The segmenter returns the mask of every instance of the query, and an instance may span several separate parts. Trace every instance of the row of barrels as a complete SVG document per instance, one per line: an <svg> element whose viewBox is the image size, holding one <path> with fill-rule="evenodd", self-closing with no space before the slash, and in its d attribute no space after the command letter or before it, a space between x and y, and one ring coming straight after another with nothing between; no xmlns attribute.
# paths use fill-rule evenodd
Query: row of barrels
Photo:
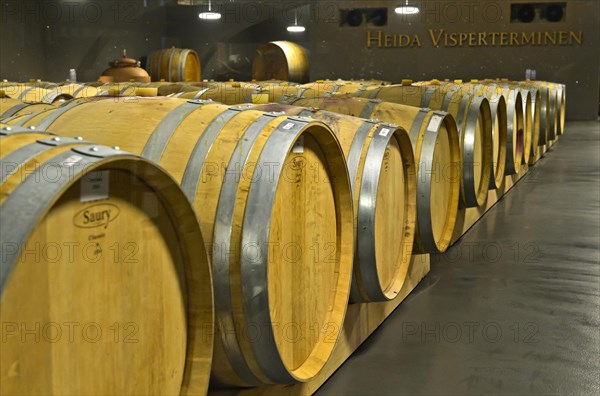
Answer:
<svg viewBox="0 0 600 396"><path fill-rule="evenodd" d="M362 80L343 82L339 81L333 82L320 80L316 83L323 87L322 91L311 88L314 84L297 84L285 81L277 80L242 82L232 80L225 82L217 82L213 80L205 80L197 82L191 82L171 83L164 80L150 83L129 82L123 83L104 83L98 82L83 84L69 82L61 84L39 81L33 81L29 83L16 83L6 82L0 83L0 97L16 99L25 102L37 102L50 103L72 99L101 96L170 96L188 99L210 99L228 104L235 104L249 102L274 102L284 96L303 92L312 93L309 97L316 97L333 92L343 93L369 86L389 84L388 82L377 80ZM344 85L345 88L337 90Z"/></svg>
<svg viewBox="0 0 600 396"><path fill-rule="evenodd" d="M144 393L204 393L210 376L213 385L250 386L311 380L326 363L341 329L348 299L353 302L384 301L394 298L403 286L412 253L441 253L449 246L459 207L481 205L480 194L504 179L497 176L506 154L510 102L518 143L526 115L523 97L496 88L484 96L473 86L465 100L453 84L433 83L394 86L369 83L368 89L313 98L281 96L281 103L224 105L205 100L166 98L77 99L36 108L2 108L1 156L2 168L2 246L14 246L2 262L2 322L14 324L0 360L2 373L15 373L2 385L15 393ZM22 343L23 335L40 323L40 337L53 337L76 318L86 342L72 343ZM359 95L372 91L393 99L401 86L424 91L417 107ZM516 167L526 160L513 142L512 166ZM111 359L95 359L101 349ZM44 361L60 362L60 370ZM106 336L95 343L99 330ZM468 154L475 160L465 166Z"/></svg>
<svg viewBox="0 0 600 396"><path fill-rule="evenodd" d="M263 87L250 83L229 82L223 83L198 83L194 85L167 84L159 85L157 89L164 88L163 95L196 100L211 100L227 104L279 102L323 109L364 118L376 118L410 128L386 113L398 114L395 104L400 104L446 111L454 116L460 135L462 168L461 207L482 206L487 197L488 188L493 189L501 188L505 175L516 174L522 163L533 164L540 155L540 147L552 141L561 133L564 126L565 89L561 84L522 82L496 81L473 81L469 83L432 81L413 84L409 82L396 85L383 85L374 83L336 82L333 87L329 82L317 82L301 86L271 83L266 89L280 88L278 95L262 94ZM124 84L116 87L120 92L152 89L146 86ZM299 90L296 94L283 94L289 88ZM200 91L185 91L185 89L196 90L204 86ZM258 93L245 94L249 91Z"/></svg>
<svg viewBox="0 0 600 396"><path fill-rule="evenodd" d="M121 332L139 329L134 349L126 349L110 337L103 342L70 344L21 342L20 329L13 330L1 358L2 372L19 371L2 385L10 393L89 393L117 394L178 393L177 384L183 384L182 393L205 393L211 367L214 384L246 386L307 381L319 372L330 355L342 325L353 279L355 228L353 185L358 177L370 183L379 170L368 168L375 158L387 163L387 180L399 179L385 188L360 191L363 199L393 200L397 195L407 202L398 208L401 224L378 224L381 230L371 229L371 250L377 248L374 234L394 235L400 228L397 253L380 249L376 264L371 256L364 266L365 278L354 277L354 293L360 298L391 299L398 293L408 268L415 223L415 190L414 159L406 131L399 128L370 122L361 128L367 133L352 155L365 156L350 182L343 148L331 129L314 119L287 116L242 106L192 103L178 99L115 100L73 101L38 114L22 126L4 126L1 134L3 175L2 244L15 244L12 256L3 258L3 320L32 327L47 315L52 326L92 319L95 327L86 326L86 338L96 340L100 326L129 326ZM68 263L69 256L43 250L48 246L75 246L73 255L91 255ZM399 264L378 275L377 269L394 253ZM143 171L149 159L168 170L169 178L159 169ZM56 167L62 182L42 176ZM375 224L375 213L366 211L360 218ZM40 256L54 254L49 262L30 253L40 248ZM77 372L78 381L60 377L71 371ZM39 364L57 357L61 366ZM37 357L15 367L21 356ZM56 328L50 327L42 336L55 337ZM100 346L108 358L96 360ZM213 308L219 326L212 329ZM87 164L95 161L105 163L104 168ZM141 154L145 159L129 155L120 150ZM47 135L46 129L59 132L61 136ZM122 256L117 263L111 248ZM82 302L73 307L72 295ZM141 121L132 128L132 116ZM217 339L212 352L212 331ZM136 382L125 376L135 372Z"/></svg>

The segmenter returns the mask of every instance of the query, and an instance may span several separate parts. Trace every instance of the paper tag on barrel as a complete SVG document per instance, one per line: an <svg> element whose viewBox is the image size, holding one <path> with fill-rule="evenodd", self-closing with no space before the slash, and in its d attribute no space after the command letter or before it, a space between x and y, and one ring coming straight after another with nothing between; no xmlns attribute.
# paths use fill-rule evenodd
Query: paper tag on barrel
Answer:
<svg viewBox="0 0 600 396"><path fill-rule="evenodd" d="M93 171L84 176L81 180L81 189L80 202L86 202L105 199L109 198L109 180L110 176L109 171Z"/></svg>
<svg viewBox="0 0 600 396"><path fill-rule="evenodd" d="M436 132L438 129L440 124L443 119L443 117L438 115L433 115L429 123L427 130L432 132Z"/></svg>
<svg viewBox="0 0 600 396"><path fill-rule="evenodd" d="M379 134L381 136L386 137L389 133L392 130L388 128L382 128Z"/></svg>

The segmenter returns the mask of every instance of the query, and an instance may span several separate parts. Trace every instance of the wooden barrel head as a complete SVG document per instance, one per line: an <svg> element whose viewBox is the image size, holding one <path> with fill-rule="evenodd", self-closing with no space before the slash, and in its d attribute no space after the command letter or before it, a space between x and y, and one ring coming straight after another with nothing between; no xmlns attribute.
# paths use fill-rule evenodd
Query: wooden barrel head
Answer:
<svg viewBox="0 0 600 396"><path fill-rule="evenodd" d="M483 188L482 183L483 163L484 159L483 138L483 121L480 117L476 123L474 138L475 138L473 146L473 158L474 186L477 192L478 191ZM487 184L485 187L487 196Z"/></svg>
<svg viewBox="0 0 600 396"><path fill-rule="evenodd" d="M540 144L539 144L542 125L541 115L542 111L542 93L540 89L534 88L532 90L533 95L532 96L533 100L532 105L532 135L531 142L530 155L527 160L529 165L534 165L539 157L540 149Z"/></svg>
<svg viewBox="0 0 600 396"><path fill-rule="evenodd" d="M492 133L492 173L490 177L489 189L497 189L503 186L505 179L506 147L507 122L506 101L502 95L498 95L496 100L490 99L493 126Z"/></svg>
<svg viewBox="0 0 600 396"><path fill-rule="evenodd" d="M416 213L416 173L412 148L408 135L404 130L398 130L390 140L386 148L380 170L376 203L375 218L375 257L377 269L378 281L385 298L390 300L396 297L404 283L408 269L414 240Z"/></svg>
<svg viewBox="0 0 600 396"><path fill-rule="evenodd" d="M155 51L150 55L147 70L151 77L152 81L180 82L193 81L200 81L201 73L200 59L198 55L194 50L177 48L172 48Z"/></svg>
<svg viewBox="0 0 600 396"><path fill-rule="evenodd" d="M269 261L269 295L271 316L274 323L278 323L279 327L275 332L275 338L285 365L292 370L299 368L313 351L329 321L329 314L332 308L337 284L337 253L337 224L334 192L331 181L332 176L322 149L312 135L308 132L301 136L302 143L297 143L294 151L286 158L283 168L283 176L278 185L271 221L271 241L276 247ZM287 226L286 219L295 219L294 227ZM309 233L315 235L315 240L303 237ZM297 342L304 337L304 342Z"/></svg>
<svg viewBox="0 0 600 396"><path fill-rule="evenodd" d="M484 96L473 96L468 94L460 100L469 102L465 107L461 133L462 165L461 188L461 206L466 207L475 207L484 205L487 199L492 170L493 145L492 138L492 122L489 101Z"/></svg>
<svg viewBox="0 0 600 396"><path fill-rule="evenodd" d="M186 350L205 347L204 358L210 360L211 350L204 340L188 339L188 319L211 330L212 322L212 303L206 256L202 246L187 250L186 242L189 237L200 237L199 227L178 222L175 213L192 212L180 191L178 205L170 194L179 191L168 177L148 162L128 156L94 162L85 172L63 184L65 167L75 166L85 156L69 148L78 146L75 141L69 144L49 148L26 160L5 176L1 198L3 222L8 222L15 231L3 228L3 246L17 249L7 277L3 279L1 312L4 338L0 358L3 391L12 394L100 394L114 395L159 393L179 394L182 384L195 375L186 370ZM37 143L38 135L24 139L16 135L2 138L3 166ZM11 240L12 235L20 235L19 227L29 226L22 217L11 218L14 208L33 206L39 216L24 240ZM202 392L206 390L208 368L202 358L194 363L195 370L203 371L204 385L194 389ZM21 200L30 192L38 194L35 202ZM190 271L195 272L200 279L189 279ZM54 182L53 188L39 189ZM192 306L195 314L186 313Z"/></svg>
<svg viewBox="0 0 600 396"><path fill-rule="evenodd" d="M522 98L521 93L515 90L511 90L510 97L507 104L509 117L512 122L509 121L507 157L507 174L516 174L520 168L524 151L524 115Z"/></svg>
<svg viewBox="0 0 600 396"><path fill-rule="evenodd" d="M531 146L531 142L533 138L532 108L532 98L531 91L523 89L521 89L523 109L522 107L523 115L523 150L521 162L525 164L530 156Z"/></svg>
<svg viewBox="0 0 600 396"><path fill-rule="evenodd" d="M449 244L449 223L452 221L452 217L456 218L456 210L452 201L454 196L452 192L456 187L457 180L460 178L458 167L451 165L456 164L456 160L453 156L452 143L450 133L446 124L443 122L438 131L433 157L432 166L435 171L434 177L432 177L430 190L431 198L430 211L431 209L431 225L434 239L440 246L440 250L444 250ZM454 227L451 227L450 234L451 235ZM420 172L425 172L428 170L424 169ZM425 167L426 163L421 165Z"/></svg>

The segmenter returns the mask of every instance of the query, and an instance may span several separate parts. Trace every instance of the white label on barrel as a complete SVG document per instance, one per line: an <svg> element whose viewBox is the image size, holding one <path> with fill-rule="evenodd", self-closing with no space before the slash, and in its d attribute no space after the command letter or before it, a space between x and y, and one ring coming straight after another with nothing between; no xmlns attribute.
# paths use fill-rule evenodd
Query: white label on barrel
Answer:
<svg viewBox="0 0 600 396"><path fill-rule="evenodd" d="M104 199L108 198L109 194L109 171L93 171L95 172L90 172L82 177L81 182L81 191L80 202L86 202Z"/></svg>
<svg viewBox="0 0 600 396"><path fill-rule="evenodd" d="M294 127L295 124L290 122L288 123L282 127L282 129L287 130L289 130Z"/></svg>
<svg viewBox="0 0 600 396"><path fill-rule="evenodd" d="M433 115L429 123L427 130L432 132L436 132L438 129L440 124L443 119L443 117L438 115Z"/></svg>
<svg viewBox="0 0 600 396"><path fill-rule="evenodd" d="M81 161L83 157L76 155L72 155L63 161L62 165L66 167L71 167Z"/></svg>
<svg viewBox="0 0 600 396"><path fill-rule="evenodd" d="M386 137L389 133L392 130L388 128L382 128L382 129L379 134L381 136Z"/></svg>
<svg viewBox="0 0 600 396"><path fill-rule="evenodd" d="M300 136L295 143L292 150L292 153L298 154L303 153L304 137L305 136Z"/></svg>

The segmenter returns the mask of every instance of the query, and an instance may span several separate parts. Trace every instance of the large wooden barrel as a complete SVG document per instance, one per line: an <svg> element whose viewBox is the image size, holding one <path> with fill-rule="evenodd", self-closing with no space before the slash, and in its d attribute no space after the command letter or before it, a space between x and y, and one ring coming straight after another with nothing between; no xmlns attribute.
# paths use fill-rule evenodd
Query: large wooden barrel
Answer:
<svg viewBox="0 0 600 396"><path fill-rule="evenodd" d="M534 139L534 124L533 115L535 103L535 98L532 96L538 93L531 87L526 87L520 86L511 82L501 82L499 85L504 88L514 89L521 94L523 118L523 151L521 163L528 163L531 156L531 150L532 142Z"/></svg>
<svg viewBox="0 0 600 396"><path fill-rule="evenodd" d="M565 87L563 84L541 81L527 81L519 83L522 85L531 86L542 89L542 91L547 91L548 96L546 109L547 115L546 139L543 144L549 145L553 141L563 132L564 124L565 110L566 106L565 101Z"/></svg>
<svg viewBox="0 0 600 396"><path fill-rule="evenodd" d="M505 178L507 143L507 110L506 101L504 95L493 90L476 80L473 80L469 83L461 84L468 89L471 94L487 97L490 106L490 110L492 127L492 162L490 178L489 189L500 189L504 184ZM441 82L437 80L432 80L432 82L428 82L417 83L422 85L441 84L454 84L449 82Z"/></svg>
<svg viewBox="0 0 600 396"><path fill-rule="evenodd" d="M261 92L261 87L253 83L235 82L220 82L218 83L209 83L204 87L197 87L195 91L190 90L172 95L175 97L184 99L205 100L211 100L228 105L232 105L246 103L255 103Z"/></svg>
<svg viewBox="0 0 600 396"><path fill-rule="evenodd" d="M203 393L207 390L212 352L213 308L210 269L199 226L188 200L173 179L149 161L114 148L92 144L79 139L53 136L36 130L2 127L0 131L0 240L2 247L0 282L2 329L2 351L0 358L3 394L119 395Z"/></svg>
<svg viewBox="0 0 600 396"><path fill-rule="evenodd" d="M47 83L43 84L37 84L36 86L45 90L49 92L56 93L59 99L64 99L93 97L98 96L103 94L102 90L98 89L99 88L93 86L74 83L64 84L54 84ZM41 100L46 102L48 100ZM35 90L30 92L36 92Z"/></svg>
<svg viewBox="0 0 600 396"><path fill-rule="evenodd" d="M366 79L363 78L359 79L349 79L351 80L338 79L335 81L342 82L358 83L364 86L376 86L387 85L391 85L390 81L374 79Z"/></svg>
<svg viewBox="0 0 600 396"><path fill-rule="evenodd" d="M524 155L525 127L526 123L525 119L525 114L530 114L531 110L528 95L524 102L520 87L510 86L505 83L492 81L490 82L484 82L484 88L490 91L501 95L505 98L507 111L507 119L506 156L505 173L508 175L516 174L520 169ZM527 144L530 145L530 134L527 140ZM531 124L527 123L530 128L528 131L531 132Z"/></svg>
<svg viewBox="0 0 600 396"><path fill-rule="evenodd" d="M159 163L179 182L196 210L205 242L212 253L216 315L219 331L216 337L213 371L215 381L222 384L243 386L265 383L287 383L309 380L319 372L329 358L341 329L349 295L353 260L353 215L351 190L343 152L335 135L326 125L311 119L284 116L250 109L248 105L230 107L209 102L164 98L123 98L117 102L107 99L77 103L31 120L27 123L47 126L66 135L80 135L103 143L114 144Z"/></svg>
<svg viewBox="0 0 600 396"><path fill-rule="evenodd" d="M289 100L290 104L331 111L338 113L375 119L398 125L407 130L414 150L415 161L417 168L417 222L414 251L418 253L440 253L445 251L449 245L456 223L460 190L460 150L456 123L450 114L443 112L375 100L347 97L326 97L328 98L310 99L297 98Z"/></svg>
<svg viewBox="0 0 600 396"><path fill-rule="evenodd" d="M201 75L201 70L200 59L198 55L194 50L177 48L173 48L158 50L153 52L148 58L148 62L146 69L150 75L152 81L180 82L195 81L200 81Z"/></svg>
<svg viewBox="0 0 600 396"><path fill-rule="evenodd" d="M320 98L328 95L337 94L352 94L358 96L367 89L375 87L382 84L376 84L373 82L337 80L317 80L317 81L300 85L293 87L272 87L267 87L263 88L263 92L268 93L269 101L272 102L279 101L282 96L295 96L310 99Z"/></svg>
<svg viewBox="0 0 600 396"><path fill-rule="evenodd" d="M170 96L181 93L188 92L194 92L198 91L198 87L182 82L177 83L161 82L153 82L149 83L144 83L136 85L139 88L151 88L156 89L158 96Z"/></svg>
<svg viewBox="0 0 600 396"><path fill-rule="evenodd" d="M259 81L275 79L303 83L308 82L308 54L306 49L299 45L288 41L273 41L262 46L257 50L254 56L252 68L252 78Z"/></svg>
<svg viewBox="0 0 600 396"><path fill-rule="evenodd" d="M363 84L359 83L361 82L338 80L317 80L317 81L301 85L300 88L303 90L302 95L308 98L315 97L322 97L329 94L336 93L341 93L339 94L362 92L362 91L373 85Z"/></svg>
<svg viewBox="0 0 600 396"><path fill-rule="evenodd" d="M86 85L78 84L68 84L64 85L60 85L52 88L46 88L48 89L52 89L68 95L74 98L85 98L99 96L103 95L102 91L96 87Z"/></svg>
<svg viewBox="0 0 600 396"><path fill-rule="evenodd" d="M147 83L125 82L120 83L107 83L97 87L99 93L95 96L129 97L133 96L150 97L154 97L158 95L158 88L147 86Z"/></svg>
<svg viewBox="0 0 600 396"><path fill-rule="evenodd" d="M23 102L17 99L13 99L6 97L0 99L0 121L13 117L16 117L27 114L32 114L37 113L44 110L56 108L54 104L40 103L33 103Z"/></svg>
<svg viewBox="0 0 600 396"><path fill-rule="evenodd" d="M255 80L249 81L252 83L260 86L261 87L283 86L294 86L298 85L298 83L282 80L278 80L273 79L269 80L265 80L261 81Z"/></svg>
<svg viewBox="0 0 600 396"><path fill-rule="evenodd" d="M59 90L42 88L36 85L32 85L30 86L21 84L19 85L9 86L3 87L0 93L0 97L7 97L25 102L51 103L62 100L68 100L73 98L72 96Z"/></svg>
<svg viewBox="0 0 600 396"><path fill-rule="evenodd" d="M532 131L530 149L528 158L524 158L530 166L535 164L540 156L541 147L539 143L541 131L541 117L542 91L538 88L533 86L529 86L525 89L529 90L531 98L531 121Z"/></svg>
<svg viewBox="0 0 600 396"><path fill-rule="evenodd" d="M302 93L306 91L298 85L264 85L264 84L260 86L260 93L254 96L257 99L253 102L259 104L273 103L278 102L281 98L286 97L294 96L295 97L303 96Z"/></svg>
<svg viewBox="0 0 600 396"><path fill-rule="evenodd" d="M157 93L153 96L173 96L188 92L197 92L201 89L210 87L218 83L210 82L176 82L176 83L161 81L145 83L132 82L115 85L121 87L121 89L134 87L136 89L147 89L148 92L153 91ZM144 95L148 97L152 95Z"/></svg>
<svg viewBox="0 0 600 396"><path fill-rule="evenodd" d="M71 101L57 103L50 105L45 105L45 107L41 107L35 106L29 111L27 107L22 111L16 112L13 116L9 117L3 119L2 122L13 126L18 126L31 125L27 123L33 119L38 119L44 115L48 115L53 113L53 111L64 106L71 106L75 103L80 101L84 99L75 99Z"/></svg>
<svg viewBox="0 0 600 396"><path fill-rule="evenodd" d="M523 151L523 163L531 165L535 164L540 155L540 142L542 131L542 90L533 85L524 85L519 82L514 81L506 83L502 85L520 90L523 101L524 121L525 128L523 142L524 146Z"/></svg>
<svg viewBox="0 0 600 396"><path fill-rule="evenodd" d="M256 105L255 108L266 111L284 112L289 115L297 115L311 117L324 122L330 126L340 141L348 166L353 194L355 213L356 244L354 273L351 292L351 301L356 302L385 301L395 298L403 286L409 266L414 238L416 211L416 175L413 151L408 134L404 129L395 125L372 121L331 112L279 104Z"/></svg>
<svg viewBox="0 0 600 396"><path fill-rule="evenodd" d="M461 185L461 207L475 207L483 205L487 199L491 175L493 153L492 146L492 127L490 106L488 100L484 97L470 94L468 89L459 86L447 84L418 86L408 84L381 86L366 89L359 96L379 99L384 101L445 111L453 115L458 126L461 149L462 166Z"/></svg>
<svg viewBox="0 0 600 396"><path fill-rule="evenodd" d="M547 86L530 81L521 81L516 84L530 89L538 90L539 94L539 120L540 124L538 138L537 136L538 145L541 146L545 145L548 141L548 137L550 133L551 123L550 98L550 91ZM538 105L536 102L536 108Z"/></svg>
<svg viewBox="0 0 600 396"><path fill-rule="evenodd" d="M547 82L531 81L525 81L518 84L522 86L538 88L541 92L541 128L539 141L540 145L548 145L555 139L558 119L559 116L557 112L557 91L552 89L552 87Z"/></svg>
<svg viewBox="0 0 600 396"><path fill-rule="evenodd" d="M490 189L498 189L503 187L506 176L506 161L508 117L505 98L502 94L490 89L478 82L474 81L466 85L472 90L475 95L483 95L488 99L492 118L492 148L493 152L492 163L490 178Z"/></svg>

